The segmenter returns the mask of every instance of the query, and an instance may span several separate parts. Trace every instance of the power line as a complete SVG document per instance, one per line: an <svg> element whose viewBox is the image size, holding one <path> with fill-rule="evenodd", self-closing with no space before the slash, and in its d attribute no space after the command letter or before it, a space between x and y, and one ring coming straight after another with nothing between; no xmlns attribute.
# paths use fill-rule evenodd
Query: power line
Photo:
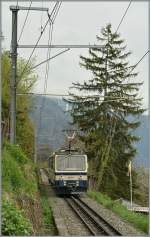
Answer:
<svg viewBox="0 0 150 237"><path fill-rule="evenodd" d="M44 108L45 101L45 97L43 98L42 99L40 110L39 120L38 133L38 135L41 128L42 118L42 112ZM45 76L44 85L44 93L45 93L47 88L47 84L49 69L49 61L47 61L46 66ZM49 45L50 45L52 41L53 24L51 21L50 21L49 32L48 46ZM47 60L50 56L50 48L48 48L47 53ZM37 141L38 143L38 140Z"/></svg>
<svg viewBox="0 0 150 237"><path fill-rule="evenodd" d="M28 9L25 20L24 19L24 24L23 24L21 32L19 37L18 42L18 44L20 40L22 35L27 21L29 14L30 9L32 4L32 1L30 1L29 9Z"/></svg>
<svg viewBox="0 0 150 237"><path fill-rule="evenodd" d="M53 12L54 12L53 17L52 15L52 20L51 18L49 14L48 14L50 26L49 32L49 36L48 45L51 46L52 44L52 39L53 29L53 25L59 10L61 5L61 2L56 2L58 3L56 7ZM46 71L45 78L44 89L44 93L46 93L47 87L48 76L49 70L49 63L48 58L50 58L51 50L51 49L49 46L47 53L47 60Z"/></svg>
<svg viewBox="0 0 150 237"><path fill-rule="evenodd" d="M127 11L128 11L130 6L132 2L132 0L129 2L131 3L129 3L127 8L122 18L121 19L121 20L116 30L116 32L117 32L121 25L127 13Z"/></svg>
<svg viewBox="0 0 150 237"><path fill-rule="evenodd" d="M53 11L54 13L52 17L52 20L51 18L49 14L48 14L50 26L49 27L49 34L48 45L51 46L52 42L53 26L55 20L58 13L58 11L60 7L61 3L58 2L58 3L54 11ZM44 88L44 93L46 93L47 87L48 77L49 71L49 67L50 61L48 61L48 58L50 58L51 51L51 47L49 47L47 51L47 56L46 71L45 75ZM44 97L42 101L42 105L40 109L40 117L39 121L38 134L39 132L41 127L42 117L42 110L44 109L45 101L46 97Z"/></svg>
<svg viewBox="0 0 150 237"><path fill-rule="evenodd" d="M43 23L43 10L41 13L41 32L43 27L43 25L42 27ZM43 0L42 1L42 9L43 7Z"/></svg>
<svg viewBox="0 0 150 237"><path fill-rule="evenodd" d="M21 79L28 65L35 50L44 32L46 28L48 23L49 23L49 18L51 18L51 16L52 16L55 9L59 3L60 2L56 2L54 7L50 15L49 16L49 17L45 24L43 29L42 30L40 35L35 45L34 46L34 47L30 55L24 68L20 76Z"/></svg>
<svg viewBox="0 0 150 237"><path fill-rule="evenodd" d="M62 3L63 2L60 2L58 7L55 12L55 14L52 20L54 22L57 16Z"/></svg>
<svg viewBox="0 0 150 237"><path fill-rule="evenodd" d="M47 59L36 65L31 68L34 69L43 64L50 60L51 60L64 53L70 50L70 48L67 49L62 51Z"/></svg>
<svg viewBox="0 0 150 237"><path fill-rule="evenodd" d="M52 94L54 93L19 93L16 95L42 95L47 96L45 95L56 96L69 96L71 95L67 94L59 93L61 94L57 93ZM131 70L129 73L131 73L140 63L144 58L150 51L149 49L147 52L146 50L146 52L135 65ZM97 96L102 97L103 97L105 96L99 95ZM96 88L94 86L91 88ZM124 84L122 85L126 85L128 84ZM104 97L108 97L110 96L106 96ZM130 66L131 67L126 67L128 68L132 67ZM132 84L134 83L129 83Z"/></svg>
<svg viewBox="0 0 150 237"><path fill-rule="evenodd" d="M24 95L31 96L35 96L33 95L40 96L38 95L43 96L71 96L69 94L65 94L61 93L59 94L55 93L57 94L53 93L34 93L30 92L32 93L17 93L17 96L26 96Z"/></svg>
<svg viewBox="0 0 150 237"><path fill-rule="evenodd" d="M49 61L47 61L47 62L46 67L45 81L44 84L44 93L46 93L47 87L48 76L49 70ZM51 22L49 30L49 34L48 45L50 46L52 42L53 27L53 23ZM51 50L51 48L48 48L47 53L47 59L48 60L48 58L50 58Z"/></svg>
<svg viewBox="0 0 150 237"><path fill-rule="evenodd" d="M134 67L133 65L133 67L129 73L130 74L138 65L144 58L150 51L149 49L140 59L135 65Z"/></svg>
<svg viewBox="0 0 150 237"><path fill-rule="evenodd" d="M72 95L60 93L17 93L17 96L46 96L61 97L69 97ZM88 99L89 97L90 96L94 98L110 98L111 100L112 101L119 99L123 100L130 99L127 97L123 97L125 98L121 97L108 96L96 95L90 95L88 96L87 97ZM133 97L133 100L137 100L141 98L135 99ZM108 101L104 101L106 102L110 101L110 100L106 100ZM85 95L84 99L86 99L86 97ZM43 108L42 105L41 108ZM100 100L103 101L105 100Z"/></svg>

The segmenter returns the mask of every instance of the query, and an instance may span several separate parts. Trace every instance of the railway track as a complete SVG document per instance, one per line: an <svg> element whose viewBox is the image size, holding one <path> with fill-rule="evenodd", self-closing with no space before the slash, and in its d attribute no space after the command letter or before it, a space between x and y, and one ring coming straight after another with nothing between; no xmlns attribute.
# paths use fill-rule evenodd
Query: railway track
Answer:
<svg viewBox="0 0 150 237"><path fill-rule="evenodd" d="M42 168L42 170L48 178L49 175L49 173L48 170L46 168Z"/></svg>
<svg viewBox="0 0 150 237"><path fill-rule="evenodd" d="M91 208L82 200L78 197L70 196L72 197L65 198L65 200L68 204L74 211L77 214L84 224L88 229L93 236L103 235L108 236L121 236L122 234L112 226L98 214Z"/></svg>

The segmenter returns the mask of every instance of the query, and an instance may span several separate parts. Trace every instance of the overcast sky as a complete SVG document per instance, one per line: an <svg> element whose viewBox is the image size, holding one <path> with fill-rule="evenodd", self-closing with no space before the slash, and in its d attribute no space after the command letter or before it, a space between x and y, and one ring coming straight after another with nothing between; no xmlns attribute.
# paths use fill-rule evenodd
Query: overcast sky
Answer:
<svg viewBox="0 0 150 237"><path fill-rule="evenodd" d="M52 44L92 44L96 43L96 37L100 32L101 28L108 23L112 23L112 27L115 31L129 3L130 2L118 2L63 2L61 6L54 25L53 38ZM121 33L121 37L126 39L127 49L132 51L133 53L130 57L130 63L135 65L148 49L148 2L132 2L126 16L119 29L119 33ZM50 66L47 90L48 93L67 93L73 81L81 81L89 79L91 75L84 69L79 66L79 55L87 55L88 49L72 49L51 61ZM43 25L48 18L45 12L42 17L40 12L30 12L27 23L20 41L20 44L35 44L36 41L40 33L41 19L42 18ZM10 2L3 2L2 7L2 26L4 39L3 44L3 48L10 49L11 33L11 13L8 7L13 4ZM140 94L144 99L144 107L148 108L148 54L141 63L137 67L135 71L139 72L137 79L137 81L143 81L144 85L141 87ZM42 93L44 86L45 65L38 67L37 71L39 78L34 90L35 92ZM35 51L37 63L46 59L47 49L39 49ZM26 15L26 11L19 11L18 26L18 36L19 34ZM20 56L28 58L31 52L31 49L19 49L18 52ZM48 28L43 35L40 44L47 44L48 38ZM55 2L48 3L43 1L43 7L48 7L50 13L55 3ZM53 49L51 52L51 56L62 50L60 49ZM29 0L25 3L19 3L20 6L29 6ZM31 5L41 7L42 3L38 2Z"/></svg>

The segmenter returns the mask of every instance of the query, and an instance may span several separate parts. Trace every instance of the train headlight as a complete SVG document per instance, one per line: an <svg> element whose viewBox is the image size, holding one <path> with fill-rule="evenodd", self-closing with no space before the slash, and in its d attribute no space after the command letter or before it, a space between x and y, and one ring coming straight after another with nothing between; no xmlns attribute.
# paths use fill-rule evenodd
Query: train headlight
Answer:
<svg viewBox="0 0 150 237"><path fill-rule="evenodd" d="M63 176L60 176L60 180L62 181L63 180Z"/></svg>
<svg viewBox="0 0 150 237"><path fill-rule="evenodd" d="M66 186L66 181L64 181L64 186Z"/></svg>

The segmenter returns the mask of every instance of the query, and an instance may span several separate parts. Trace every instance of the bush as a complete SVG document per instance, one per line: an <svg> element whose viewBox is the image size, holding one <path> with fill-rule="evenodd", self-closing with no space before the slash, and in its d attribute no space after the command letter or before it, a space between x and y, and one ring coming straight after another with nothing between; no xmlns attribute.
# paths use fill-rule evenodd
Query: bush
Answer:
<svg viewBox="0 0 150 237"><path fill-rule="evenodd" d="M29 160L27 157L22 151L19 145L12 145L8 143L6 143L5 147L10 154L12 156L16 159L15 160L21 164L24 164L28 162Z"/></svg>
<svg viewBox="0 0 150 237"><path fill-rule="evenodd" d="M123 220L126 220L133 224L134 226L143 231L147 233L148 233L149 222L148 217L141 214L138 214L130 211L124 206L122 204L116 203L112 200L106 195L99 192L88 192L88 196L94 199L99 203L106 207L107 208L111 209L114 213L118 214Z"/></svg>
<svg viewBox="0 0 150 237"><path fill-rule="evenodd" d="M10 235L30 235L32 232L32 228L30 222L23 216L23 212L18 209L17 208L12 205L14 204L12 204L7 201L3 200L2 211L2 234L5 235L9 236Z"/></svg>
<svg viewBox="0 0 150 237"><path fill-rule="evenodd" d="M24 178L20 168L19 167L17 163L6 149L5 147L4 149L2 163L2 182L4 190L9 192L10 191L16 191L22 188L23 184L25 183L25 179Z"/></svg>
<svg viewBox="0 0 150 237"><path fill-rule="evenodd" d="M4 190L8 192L10 192L14 191L15 193L20 191L31 194L35 193L37 190L37 185L36 178L31 161L26 157L19 147L14 146L10 145L7 144L4 148L3 152L2 167L2 185Z"/></svg>

